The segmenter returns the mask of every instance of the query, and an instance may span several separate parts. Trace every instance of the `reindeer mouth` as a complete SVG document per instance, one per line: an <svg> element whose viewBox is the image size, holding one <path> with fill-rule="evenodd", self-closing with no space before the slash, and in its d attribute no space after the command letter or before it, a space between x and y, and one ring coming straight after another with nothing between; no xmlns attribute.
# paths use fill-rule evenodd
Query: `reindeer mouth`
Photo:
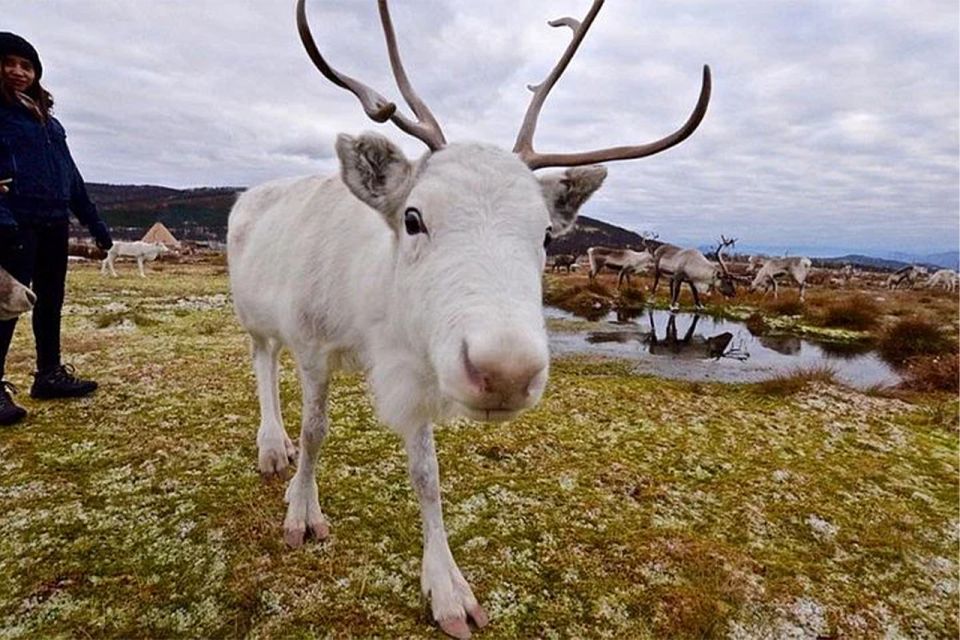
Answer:
<svg viewBox="0 0 960 640"><path fill-rule="evenodd" d="M493 409L477 408L455 401L456 409L459 414L472 420L483 422L506 422L511 420L518 416L522 411L521 409Z"/></svg>

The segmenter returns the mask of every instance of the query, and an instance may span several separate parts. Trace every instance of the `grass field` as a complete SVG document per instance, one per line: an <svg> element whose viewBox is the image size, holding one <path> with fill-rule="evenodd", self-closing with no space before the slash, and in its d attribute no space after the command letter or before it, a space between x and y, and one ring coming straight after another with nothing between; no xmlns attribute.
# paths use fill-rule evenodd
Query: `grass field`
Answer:
<svg viewBox="0 0 960 640"><path fill-rule="evenodd" d="M574 359L555 362L547 393L538 408L509 424L454 423L438 431L437 442L450 546L492 620L482 638L957 638L959 546L957 395L953 394L866 395L814 379L795 386L694 384L631 375L625 364ZM359 376L339 376L331 391L332 430L321 454L320 502L331 523L331 539L292 552L282 545L283 485L262 483L256 471L257 408L245 337L233 318L222 265L166 266L143 281L126 264L119 279L102 278L89 266L71 271L64 342L68 360L103 385L90 399L39 403L18 395L30 412L29 420L0 434L0 638L439 638L419 595L420 532L417 503L408 484L401 442L376 423ZM22 322L7 367L12 382L29 389L33 340ZM287 358L280 389L288 432L296 437L300 411L298 386Z"/></svg>

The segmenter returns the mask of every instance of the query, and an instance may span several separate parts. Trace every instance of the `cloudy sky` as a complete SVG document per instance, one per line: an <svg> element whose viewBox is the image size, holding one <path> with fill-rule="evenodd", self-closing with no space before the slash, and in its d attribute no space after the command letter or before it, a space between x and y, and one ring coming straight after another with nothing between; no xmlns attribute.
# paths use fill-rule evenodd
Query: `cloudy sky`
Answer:
<svg viewBox="0 0 960 640"><path fill-rule="evenodd" d="M542 112L535 144L540 151L572 151L649 141L673 131L684 121L698 96L701 64L710 63L714 78L713 98L703 125L686 143L653 157L611 164L609 180L583 213L635 230L649 230L677 243L705 244L721 233L740 238L740 246L827 254L838 250L932 252L958 249L960 190L958 3L954 0L609 0ZM188 186L250 185L276 177L336 171L332 143L337 132L381 131L400 143L409 155L419 155L424 147L392 127L367 121L354 97L324 80L309 63L296 34L293 0L0 0L1 27L22 34L37 46L45 66L44 83L54 95L76 159L87 181ZM525 85L542 81L568 43L570 30L549 28L545 21L567 15L583 18L590 0L403 0L391 8L407 72L452 141L479 140L511 148L530 97ZM374 2L308 0L308 11L319 46L333 65L399 101L389 69Z"/></svg>

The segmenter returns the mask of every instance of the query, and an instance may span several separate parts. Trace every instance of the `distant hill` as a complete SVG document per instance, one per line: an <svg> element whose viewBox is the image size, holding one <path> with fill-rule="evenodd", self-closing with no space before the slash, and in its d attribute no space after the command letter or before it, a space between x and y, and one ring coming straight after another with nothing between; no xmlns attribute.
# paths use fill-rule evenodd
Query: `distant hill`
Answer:
<svg viewBox="0 0 960 640"><path fill-rule="evenodd" d="M177 238L189 240L214 240L221 241L225 239L228 214L237 196L243 189L236 187L197 188L184 190L152 185L119 185L88 183L87 188L91 198L98 206L102 216L118 238L128 239L139 238L157 221L162 222Z"/></svg>
<svg viewBox="0 0 960 640"><path fill-rule="evenodd" d="M625 247L639 249L642 245L642 239L640 235L617 226L585 216L578 216L574 229L567 234L552 241L547 250L548 255L567 254L586 255L587 249L592 246Z"/></svg>
<svg viewBox="0 0 960 640"><path fill-rule="evenodd" d="M177 189L153 185L120 185L88 183L87 187L92 200L97 204L103 217L119 239L138 239L157 221L162 222L176 237L185 240L225 241L228 213L243 187L208 187L188 189ZM554 240L548 248L548 255L575 253L582 256L590 246L598 246L638 248L643 244L639 234L587 216L579 216L574 229L566 235ZM910 264L924 264L932 269L945 267L956 269L960 266L960 252L955 251L916 257L908 254L890 254L885 258L853 254L830 258L814 258L814 265L829 266L849 264L873 270L894 270ZM705 252L710 252L715 247L704 247Z"/></svg>
<svg viewBox="0 0 960 640"><path fill-rule="evenodd" d="M960 252L956 251L951 251L932 254L919 255L900 252L894 252L884 255L884 257L908 263L919 263L957 270L960 266Z"/></svg>
<svg viewBox="0 0 960 640"><path fill-rule="evenodd" d="M869 270L894 271L909 265L914 264L925 267L932 271L942 268L957 268L953 266L935 263L928 260L902 261L855 254L849 254L843 256L828 258L813 258L812 261L815 267L827 267L836 268L848 264Z"/></svg>

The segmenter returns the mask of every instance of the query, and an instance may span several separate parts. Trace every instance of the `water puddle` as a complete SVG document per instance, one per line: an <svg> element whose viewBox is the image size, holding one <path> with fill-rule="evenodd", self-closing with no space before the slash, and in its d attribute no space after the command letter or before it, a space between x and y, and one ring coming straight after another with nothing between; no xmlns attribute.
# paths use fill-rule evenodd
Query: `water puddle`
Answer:
<svg viewBox="0 0 960 640"><path fill-rule="evenodd" d="M802 369L830 368L842 383L861 389L876 386L892 386L901 381L899 374L868 347L815 341L788 335L753 336L743 323L688 312L672 314L664 310L648 309L635 318L618 320L613 312L599 321L583 325L589 329L581 330L571 323L572 330L549 331L551 353L595 355L633 360L638 372L694 381L755 382ZM547 319L583 322L576 315L553 307L544 307Z"/></svg>

